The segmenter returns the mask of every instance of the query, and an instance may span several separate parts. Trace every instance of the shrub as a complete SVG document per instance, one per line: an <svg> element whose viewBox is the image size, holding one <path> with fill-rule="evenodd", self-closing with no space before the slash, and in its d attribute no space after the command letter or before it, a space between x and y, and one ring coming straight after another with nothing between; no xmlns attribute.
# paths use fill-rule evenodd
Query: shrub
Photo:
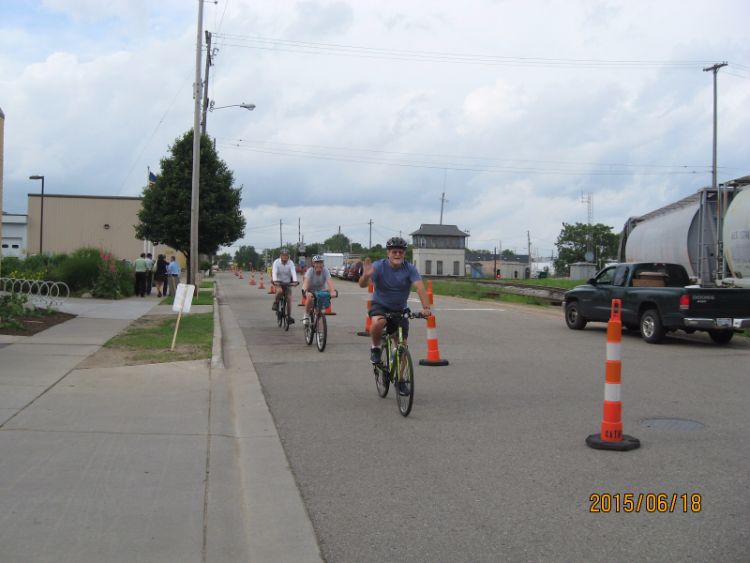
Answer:
<svg viewBox="0 0 750 563"><path fill-rule="evenodd" d="M27 296L22 294L12 293L0 296L0 327L23 328L23 325L17 321L17 317L24 316L26 309Z"/></svg>
<svg viewBox="0 0 750 563"><path fill-rule="evenodd" d="M55 269L51 272L50 277L56 281L61 281L66 283L69 287L71 291L76 292L84 290L92 290L99 276L99 265L101 261L98 249L92 248L83 248L75 251L70 257L63 255L63 259L57 261Z"/></svg>
<svg viewBox="0 0 750 563"><path fill-rule="evenodd" d="M117 274L120 294L124 297L128 297L134 295L135 291L134 282L134 271L128 262L118 261L116 265Z"/></svg>

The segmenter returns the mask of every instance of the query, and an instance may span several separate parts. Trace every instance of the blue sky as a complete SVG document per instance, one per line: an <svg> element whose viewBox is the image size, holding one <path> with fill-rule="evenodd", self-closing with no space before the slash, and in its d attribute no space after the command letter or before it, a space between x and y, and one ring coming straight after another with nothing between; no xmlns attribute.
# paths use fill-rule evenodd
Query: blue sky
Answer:
<svg viewBox="0 0 750 563"><path fill-rule="evenodd" d="M220 106L254 102L255 112L230 107L209 114L208 131L242 188L247 234L238 244L278 245L278 221L285 223L284 241L296 241L298 218L306 241L321 241L338 230L367 245L371 218L374 243L439 219L441 192L446 191L444 221L471 231L471 248L505 247L525 252L527 230L536 253L549 254L564 222L586 222L588 210L580 194L593 193L594 219L619 231L628 216L644 213L710 184L712 80L701 68L722 60L731 63L719 73L719 181L750 174L750 47L745 38L750 6L747 2L512 1L508 0L347 2L222 0L205 6L204 28L214 33L215 63L211 70L208 95ZM0 4L0 106L6 114L4 210L25 213L27 194L39 188L27 176L44 173L48 193L118 195L140 195L149 165L156 172L172 141L192 127L197 2L129 0L3 0Z"/></svg>

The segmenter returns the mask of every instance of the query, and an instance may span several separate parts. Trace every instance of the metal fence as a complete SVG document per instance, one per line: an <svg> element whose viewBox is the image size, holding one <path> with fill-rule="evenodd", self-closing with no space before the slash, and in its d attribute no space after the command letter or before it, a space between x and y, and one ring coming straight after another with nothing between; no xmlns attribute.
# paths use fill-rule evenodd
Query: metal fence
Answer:
<svg viewBox="0 0 750 563"><path fill-rule="evenodd" d="M70 297L70 290L67 284L63 282L40 280L32 280L0 277L0 293L5 294L19 294L26 295L29 302L35 305L41 305L45 307L61 306L65 300Z"/></svg>

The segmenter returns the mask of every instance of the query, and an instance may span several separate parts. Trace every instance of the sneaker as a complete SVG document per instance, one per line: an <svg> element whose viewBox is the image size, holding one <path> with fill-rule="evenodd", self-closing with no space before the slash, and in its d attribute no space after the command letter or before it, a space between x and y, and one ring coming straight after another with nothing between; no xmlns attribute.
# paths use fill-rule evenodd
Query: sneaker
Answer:
<svg viewBox="0 0 750 563"><path fill-rule="evenodd" d="M407 396L410 394L410 390L408 385L407 382L403 381L399 381L397 385L397 387L399 395L403 396Z"/></svg>
<svg viewBox="0 0 750 563"><path fill-rule="evenodd" d="M295 321L294 318L290 317L288 317L288 323L289 325L294 324Z"/></svg>
<svg viewBox="0 0 750 563"><path fill-rule="evenodd" d="M272 306L272 310L274 311L278 311L278 303L276 302L274 302Z"/></svg>
<svg viewBox="0 0 750 563"><path fill-rule="evenodd" d="M381 348L377 347L372 347L371 350L370 360L372 364L379 364L381 361L381 357L382 353Z"/></svg>

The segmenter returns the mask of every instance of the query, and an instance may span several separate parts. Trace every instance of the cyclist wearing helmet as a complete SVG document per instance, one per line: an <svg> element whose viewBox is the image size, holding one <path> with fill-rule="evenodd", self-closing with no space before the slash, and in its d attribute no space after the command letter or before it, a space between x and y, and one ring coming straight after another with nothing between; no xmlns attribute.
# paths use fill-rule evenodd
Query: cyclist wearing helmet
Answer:
<svg viewBox="0 0 750 563"><path fill-rule="evenodd" d="M318 254L312 257L313 266L307 270L304 276L303 283L303 293L321 291L327 288L331 296L335 296L337 293L333 285L332 279L328 270L324 266L324 258ZM303 323L308 324L313 305L313 299L307 299Z"/></svg>
<svg viewBox="0 0 750 563"><path fill-rule="evenodd" d="M276 294L274 303L271 308L276 312L278 309L278 303L281 297L283 291L287 291L287 314L290 324L294 323L294 319L291 316L291 289L288 284L292 283L297 281L295 265L289 258L289 250L285 248L281 248L280 257L273 262L272 271L272 284L277 282L285 284L282 286L276 286Z"/></svg>
<svg viewBox="0 0 750 563"><path fill-rule="evenodd" d="M400 237L392 237L386 242L387 258L372 263L369 258L365 259L363 271L358 283L362 288L366 287L371 279L374 284L374 291L372 299L372 306L368 313L372 320L370 331L372 343L370 360L374 365L381 361L381 341L386 325L385 313L404 311L413 284L423 306L422 314L428 317L431 313L428 296L416 266L405 262L406 241ZM408 336L409 319L401 319L403 335L405 342Z"/></svg>

